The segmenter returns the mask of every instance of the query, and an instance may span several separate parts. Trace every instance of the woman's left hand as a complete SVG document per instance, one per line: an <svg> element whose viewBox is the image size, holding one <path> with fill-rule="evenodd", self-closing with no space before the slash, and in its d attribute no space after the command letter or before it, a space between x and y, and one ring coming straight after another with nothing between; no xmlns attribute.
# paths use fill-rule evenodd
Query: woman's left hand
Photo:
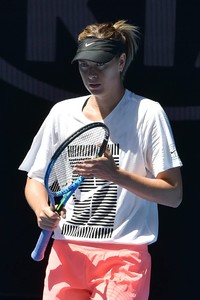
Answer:
<svg viewBox="0 0 200 300"><path fill-rule="evenodd" d="M112 181L116 174L118 169L117 165L116 165L111 153L109 149L107 148L103 156L98 158L90 159L83 161L83 163L76 164L74 169L74 173L77 173L82 176L86 178L95 177L101 179L107 180L108 181Z"/></svg>

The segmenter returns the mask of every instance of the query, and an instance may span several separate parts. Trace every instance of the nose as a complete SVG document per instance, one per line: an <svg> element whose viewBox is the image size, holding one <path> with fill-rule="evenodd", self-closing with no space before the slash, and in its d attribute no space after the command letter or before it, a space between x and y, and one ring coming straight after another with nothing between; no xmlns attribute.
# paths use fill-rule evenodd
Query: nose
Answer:
<svg viewBox="0 0 200 300"><path fill-rule="evenodd" d="M98 75L97 76L97 72L93 69L90 69L88 74L88 78L91 80L92 80L96 79Z"/></svg>
<svg viewBox="0 0 200 300"><path fill-rule="evenodd" d="M95 74L89 74L88 78L91 79L96 79L97 77L97 75Z"/></svg>

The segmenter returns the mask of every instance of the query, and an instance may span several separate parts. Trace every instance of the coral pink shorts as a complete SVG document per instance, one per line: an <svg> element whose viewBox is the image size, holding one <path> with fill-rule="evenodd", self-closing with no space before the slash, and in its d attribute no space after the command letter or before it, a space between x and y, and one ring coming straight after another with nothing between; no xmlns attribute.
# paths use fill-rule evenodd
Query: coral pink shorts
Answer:
<svg viewBox="0 0 200 300"><path fill-rule="evenodd" d="M84 243L55 240L52 247L46 272L43 296L43 300L94 300L147 300L149 295L150 278L151 268L151 258L146 245L136 246L138 245L125 245L90 243Z"/></svg>

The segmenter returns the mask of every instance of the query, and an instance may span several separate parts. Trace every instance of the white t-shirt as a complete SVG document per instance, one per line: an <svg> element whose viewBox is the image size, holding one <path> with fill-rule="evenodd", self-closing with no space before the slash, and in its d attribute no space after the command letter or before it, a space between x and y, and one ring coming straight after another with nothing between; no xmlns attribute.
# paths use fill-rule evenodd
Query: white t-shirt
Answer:
<svg viewBox="0 0 200 300"><path fill-rule="evenodd" d="M67 213L66 219L61 219L58 227L54 232L54 238L81 241L88 241L104 243L139 244L151 244L157 240L158 232L158 213L157 204L143 199L113 183L103 182L98 182L99 179L91 179L89 185L102 184L102 188L97 190L92 196L88 198L84 191L85 180L81 187L68 201L66 205ZM124 95L118 104L113 110L102 122L106 124L110 131L109 147L116 162L119 167L146 177L155 178L157 174L170 168L182 166L181 161L177 153L173 136L167 116L159 103L135 94L127 89ZM19 168L21 170L27 171L29 176L43 182L44 175L48 162L55 151L62 142L70 135L79 128L87 124L93 122L85 117L82 112L82 108L89 95L61 101L54 105L35 137L28 153Z"/></svg>

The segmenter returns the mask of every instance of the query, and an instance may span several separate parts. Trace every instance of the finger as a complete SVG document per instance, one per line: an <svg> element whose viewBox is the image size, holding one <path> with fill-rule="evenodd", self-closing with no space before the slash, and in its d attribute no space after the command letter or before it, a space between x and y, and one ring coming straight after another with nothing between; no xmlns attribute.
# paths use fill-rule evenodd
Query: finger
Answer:
<svg viewBox="0 0 200 300"><path fill-rule="evenodd" d="M105 149L104 156L107 157L111 157L112 155L110 149L108 147Z"/></svg>
<svg viewBox="0 0 200 300"><path fill-rule="evenodd" d="M63 208L62 209L60 212L61 217L65 219L66 217L66 210L67 209Z"/></svg>
<svg viewBox="0 0 200 300"><path fill-rule="evenodd" d="M55 204L54 206L51 202L50 204L50 208L54 213L55 209Z"/></svg>

